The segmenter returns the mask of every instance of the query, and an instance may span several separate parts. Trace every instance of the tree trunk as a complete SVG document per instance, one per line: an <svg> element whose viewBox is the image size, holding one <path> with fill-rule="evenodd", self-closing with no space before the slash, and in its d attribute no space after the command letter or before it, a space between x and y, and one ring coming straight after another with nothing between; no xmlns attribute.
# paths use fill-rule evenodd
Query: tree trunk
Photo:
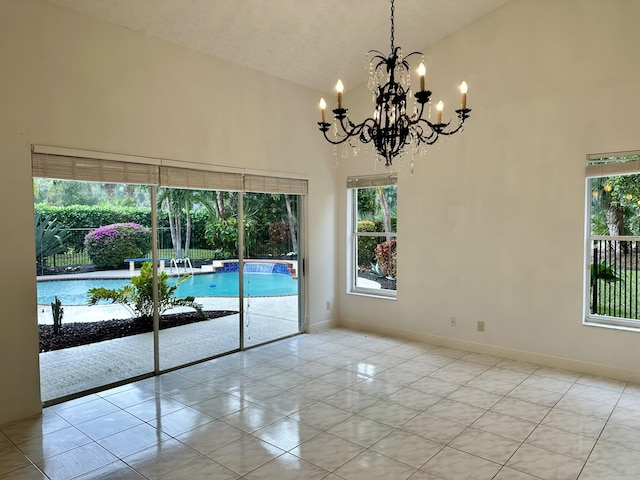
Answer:
<svg viewBox="0 0 640 480"><path fill-rule="evenodd" d="M168 217L172 242L174 253L174 258L178 259L181 258L182 245L181 236L181 225L180 212L179 210L176 212L174 207L169 200L166 200L166 204L168 213Z"/></svg>
<svg viewBox="0 0 640 480"><path fill-rule="evenodd" d="M185 206L186 214L186 224L185 241L185 245L184 254L185 258L189 258L190 239L191 235L191 224L190 207L187 202Z"/></svg>
<svg viewBox="0 0 640 480"><path fill-rule="evenodd" d="M391 232L391 217L387 199L383 187L378 186L376 190L378 200L380 204L383 215L384 225L385 232L387 232L386 238L387 242L391 240L391 235L388 233Z"/></svg>
<svg viewBox="0 0 640 480"><path fill-rule="evenodd" d="M623 221L623 215L621 209L617 206L610 206L605 209L605 215L610 237L611 236L623 236L626 234ZM611 242L617 254L622 250L626 252L626 242Z"/></svg>
<svg viewBox="0 0 640 480"><path fill-rule="evenodd" d="M217 191L216 194L216 199L214 203L215 208L217 216L222 219L226 218L226 216L224 210L224 201L223 194L221 191Z"/></svg>
<svg viewBox="0 0 640 480"><path fill-rule="evenodd" d="M292 212L291 203L289 196L285 194L284 196L289 226L289 230L294 253L297 255L298 254L298 250L296 232L295 222L294 216Z"/></svg>

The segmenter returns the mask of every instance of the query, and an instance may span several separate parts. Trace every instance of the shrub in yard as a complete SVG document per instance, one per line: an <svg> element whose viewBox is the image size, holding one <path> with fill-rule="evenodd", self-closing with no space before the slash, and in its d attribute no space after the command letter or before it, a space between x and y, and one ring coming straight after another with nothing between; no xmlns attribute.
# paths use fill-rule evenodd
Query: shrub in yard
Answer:
<svg viewBox="0 0 640 480"><path fill-rule="evenodd" d="M375 250L375 253L377 264L382 271L385 277L395 279L397 274L397 247L395 239L378 244Z"/></svg>
<svg viewBox="0 0 640 480"><path fill-rule="evenodd" d="M118 223L99 227L85 236L85 247L92 262L99 268L122 268L125 258L138 258L146 255L151 250L151 230L136 223Z"/></svg>
<svg viewBox="0 0 640 480"><path fill-rule="evenodd" d="M143 322L149 322L153 314L153 275L151 262L146 262L141 266L140 274L131 278L131 284L118 289L108 289L101 287L95 287L88 290L89 300L89 305L94 305L101 300L105 300L122 305L132 312L134 316ZM191 275L184 275L173 285L168 284L168 275L164 272L158 272L158 310L160 315L169 309L181 306L192 308L202 314L202 306L195 302L194 296L180 297L174 297L173 295L181 282Z"/></svg>
<svg viewBox="0 0 640 480"><path fill-rule="evenodd" d="M291 250L289 246L291 242L291 238L289 230L289 226L288 222L275 222L269 224L268 228L269 242L272 254L278 254L285 253Z"/></svg>
<svg viewBox="0 0 640 480"><path fill-rule="evenodd" d="M238 220L233 216L228 218L213 218L208 221L206 226L205 237L209 246L216 251L216 258L221 259L237 258L238 254ZM244 225L245 249L251 251L255 247L256 241L253 234L255 227L255 220L245 220Z"/></svg>
<svg viewBox="0 0 640 480"><path fill-rule="evenodd" d="M368 267L372 263L375 256L375 250L378 240L376 237L358 237L358 267ZM366 220L362 220L357 223L358 232L373 232L380 231L373 221Z"/></svg>

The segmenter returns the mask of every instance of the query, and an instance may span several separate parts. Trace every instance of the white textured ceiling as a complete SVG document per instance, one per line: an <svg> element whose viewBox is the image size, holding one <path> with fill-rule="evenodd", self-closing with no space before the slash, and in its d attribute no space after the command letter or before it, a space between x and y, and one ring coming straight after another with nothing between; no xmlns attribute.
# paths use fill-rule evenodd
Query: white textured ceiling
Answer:
<svg viewBox="0 0 640 480"><path fill-rule="evenodd" d="M146 34L308 87L322 91L331 91L337 78L341 78L347 89L366 81L365 52L374 49L388 55L390 47L390 3L386 0L45 0L50 3ZM405 53L422 49L490 12L510 0L397 0L395 4L395 46L402 46Z"/></svg>

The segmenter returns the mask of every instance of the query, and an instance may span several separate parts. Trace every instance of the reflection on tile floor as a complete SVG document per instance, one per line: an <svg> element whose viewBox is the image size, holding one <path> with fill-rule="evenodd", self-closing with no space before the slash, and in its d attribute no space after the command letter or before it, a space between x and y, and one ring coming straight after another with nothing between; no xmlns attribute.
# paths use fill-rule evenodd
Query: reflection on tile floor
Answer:
<svg viewBox="0 0 640 480"><path fill-rule="evenodd" d="M147 374L153 371L153 333L145 333L40 354L41 399L45 402L54 400ZM229 315L224 317L161 330L159 335L160 369L165 370L239 349L239 315ZM269 297L251 298L245 302L244 344L248 347L298 333L298 295L291 295L283 297ZM94 306L65 306L65 315L71 313L79 318L83 313L93 319L118 318L117 311L126 309L118 305L98 305L94 311ZM205 310L238 310L238 299L219 297L204 298L198 297L198 302L204 305Z"/></svg>
<svg viewBox="0 0 640 480"><path fill-rule="evenodd" d="M298 336L50 407L40 417L0 427L0 479L279 479L365 479L460 480L464 479L623 480L640 478L640 385L447 348L339 329Z"/></svg>

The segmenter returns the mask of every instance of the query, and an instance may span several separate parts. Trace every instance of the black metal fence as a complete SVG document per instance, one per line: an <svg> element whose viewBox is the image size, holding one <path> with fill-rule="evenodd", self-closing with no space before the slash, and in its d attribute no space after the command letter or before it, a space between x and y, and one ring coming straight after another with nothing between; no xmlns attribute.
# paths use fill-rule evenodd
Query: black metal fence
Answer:
<svg viewBox="0 0 640 480"><path fill-rule="evenodd" d="M65 253L53 255L45 260L48 267L62 267L84 265L88 265L92 263L84 247L84 239L87 234L91 232L95 228L75 228L69 230L69 234L65 241L65 246L69 247ZM298 257L288 252L281 252L274 248L267 242L256 242L257 244L253 246L249 250L245 252L245 258L263 259L264 258L285 258L295 259ZM161 257L166 257L170 258L174 257L170 230L167 228L158 228L158 248L161 252ZM204 248L200 245L195 247L192 243L189 252L189 258L192 260L209 259L219 259L219 253L214 249L208 248ZM151 252L147 252L149 257Z"/></svg>
<svg viewBox="0 0 640 480"><path fill-rule="evenodd" d="M626 237L593 236L591 240L590 289L590 313L592 314L625 319L640 320L640 284L639 279L640 253L640 237Z"/></svg>

